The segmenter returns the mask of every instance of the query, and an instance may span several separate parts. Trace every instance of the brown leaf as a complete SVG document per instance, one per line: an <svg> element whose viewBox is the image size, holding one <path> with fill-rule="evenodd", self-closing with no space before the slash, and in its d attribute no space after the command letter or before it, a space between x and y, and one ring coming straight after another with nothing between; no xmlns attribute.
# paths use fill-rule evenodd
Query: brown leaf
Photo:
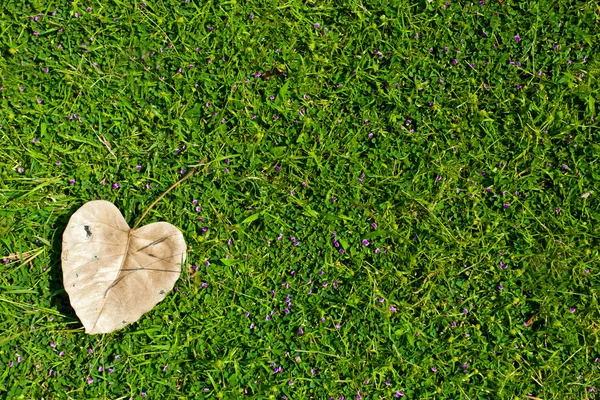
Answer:
<svg viewBox="0 0 600 400"><path fill-rule="evenodd" d="M2 258L4 258L12 261L17 260L22 260L27 258L31 256L31 253L11 253L7 256Z"/></svg>
<svg viewBox="0 0 600 400"><path fill-rule="evenodd" d="M180 230L166 222L158 222L147 225L135 230L130 229L119 210L111 202L101 200L87 202L72 215L63 235L63 247L61 256L63 273L63 282L73 308L80 319L88 334L110 333L134 322L160 302L173 287L180 275L181 267L186 257L186 243Z"/></svg>
<svg viewBox="0 0 600 400"><path fill-rule="evenodd" d="M268 80L274 77L274 76L281 75L285 74L285 71L279 68L275 67L269 71L264 72L261 76L264 80Z"/></svg>

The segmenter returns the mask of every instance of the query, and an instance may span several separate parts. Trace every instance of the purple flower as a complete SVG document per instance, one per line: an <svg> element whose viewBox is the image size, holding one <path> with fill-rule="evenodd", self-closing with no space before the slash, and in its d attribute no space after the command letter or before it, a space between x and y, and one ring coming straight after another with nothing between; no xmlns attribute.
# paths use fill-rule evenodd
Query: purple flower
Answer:
<svg viewBox="0 0 600 400"><path fill-rule="evenodd" d="M560 213L561 211L561 210L558 206L555 210L556 213Z"/></svg>
<svg viewBox="0 0 600 400"><path fill-rule="evenodd" d="M145 397L148 395L144 392L141 392L141 397Z"/></svg>
<svg viewBox="0 0 600 400"><path fill-rule="evenodd" d="M395 394L395 395L397 398L405 396L404 395L402 391L397 391ZM449 5L449 3L445 3L448 5Z"/></svg>
<svg viewBox="0 0 600 400"><path fill-rule="evenodd" d="M113 189L119 189L120 187L121 186L117 183L115 183L112 185Z"/></svg>
<svg viewBox="0 0 600 400"><path fill-rule="evenodd" d="M505 288L501 285L498 285L498 290L502 290Z"/></svg>
<svg viewBox="0 0 600 400"><path fill-rule="evenodd" d="M522 41L521 40L521 39L517 34L515 37L514 35L514 40L518 42Z"/></svg>
<svg viewBox="0 0 600 400"><path fill-rule="evenodd" d="M568 310L572 313L573 313L577 310L576 309L572 307Z"/></svg>
<svg viewBox="0 0 600 400"><path fill-rule="evenodd" d="M137 165L136 167L137 171L139 171L143 168L142 167L141 165Z"/></svg>
<svg viewBox="0 0 600 400"><path fill-rule="evenodd" d="M364 239L363 238L362 243L364 246L369 246L369 244L368 240Z"/></svg>
<svg viewBox="0 0 600 400"><path fill-rule="evenodd" d="M19 357L18 355L17 360L19 363L23 361L23 359L20 355Z"/></svg>
<svg viewBox="0 0 600 400"><path fill-rule="evenodd" d="M394 313L398 311L397 310L394 306L389 306L389 310Z"/></svg>
<svg viewBox="0 0 600 400"><path fill-rule="evenodd" d="M304 332L302 328L301 328L298 330L298 334L303 335Z"/></svg>
<svg viewBox="0 0 600 400"><path fill-rule="evenodd" d="M93 349L90 348L87 350L88 354L93 354L94 350L93 352Z"/></svg>
<svg viewBox="0 0 600 400"><path fill-rule="evenodd" d="M93 379L90 377L88 377L86 381L88 384L89 384L93 383Z"/></svg>
<svg viewBox="0 0 600 400"><path fill-rule="evenodd" d="M438 176L437 174L436 181L440 181L442 178L439 174Z"/></svg>
<svg viewBox="0 0 600 400"><path fill-rule="evenodd" d="M436 367L432 367L431 370L431 371L436 372L437 372L437 368Z"/></svg>
<svg viewBox="0 0 600 400"><path fill-rule="evenodd" d="M211 265L209 261L207 261L209 260L205 261L205 266L210 266Z"/></svg>
<svg viewBox="0 0 600 400"><path fill-rule="evenodd" d="M251 13L249 16L250 19L253 19L254 18L254 14Z"/></svg>
<svg viewBox="0 0 600 400"><path fill-rule="evenodd" d="M25 170L21 167L17 168L17 170L18 173L23 173L24 171Z"/></svg>
<svg viewBox="0 0 600 400"><path fill-rule="evenodd" d="M168 369L168 365L166 365L163 367L163 371L167 371Z"/></svg>
<svg viewBox="0 0 600 400"><path fill-rule="evenodd" d="M510 206L510 204L506 203L503 204L504 208L509 208Z"/></svg>

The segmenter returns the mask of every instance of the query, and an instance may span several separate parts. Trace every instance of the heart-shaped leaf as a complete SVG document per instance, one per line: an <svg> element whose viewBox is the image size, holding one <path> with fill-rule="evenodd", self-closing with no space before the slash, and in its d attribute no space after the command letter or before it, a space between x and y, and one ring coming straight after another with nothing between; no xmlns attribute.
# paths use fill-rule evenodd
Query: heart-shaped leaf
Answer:
<svg viewBox="0 0 600 400"><path fill-rule="evenodd" d="M158 222L147 225L135 230L130 229L117 207L107 201L99 200L86 203L72 215L63 235L62 264L64 285L72 306L88 334L108 333L122 328L134 322L160 302L173 287L180 275L181 265L185 262L186 246L183 235L179 229L166 222Z"/></svg>

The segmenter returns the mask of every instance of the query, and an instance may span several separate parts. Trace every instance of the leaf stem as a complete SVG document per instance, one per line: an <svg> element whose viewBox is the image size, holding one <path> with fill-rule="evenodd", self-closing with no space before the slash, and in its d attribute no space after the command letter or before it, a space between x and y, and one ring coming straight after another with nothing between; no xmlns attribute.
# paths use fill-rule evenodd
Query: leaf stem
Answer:
<svg viewBox="0 0 600 400"><path fill-rule="evenodd" d="M147 214L153 207L156 203L157 203L167 194L173 189L180 184L190 176L196 171L199 165L197 165L182 178L171 186L150 205L145 211L140 218L136 223L132 229L133 230L135 230Z"/></svg>

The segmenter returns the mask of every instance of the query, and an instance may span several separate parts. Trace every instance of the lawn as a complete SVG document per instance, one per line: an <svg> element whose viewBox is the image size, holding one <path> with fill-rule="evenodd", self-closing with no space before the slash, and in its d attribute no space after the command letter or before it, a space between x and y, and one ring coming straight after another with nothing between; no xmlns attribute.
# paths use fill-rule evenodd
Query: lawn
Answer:
<svg viewBox="0 0 600 400"><path fill-rule="evenodd" d="M0 347L0 397L14 399L186 399L600 399L600 265L600 133L595 104L600 101L600 5L590 1L485 1L233 0L226 1L174 0L121 1L5 0L0 3ZM180 278L162 302L135 323L111 334L86 335L64 289L61 259L63 233L71 215L86 202L100 198L115 203L131 227L160 195L192 170L192 174L151 208L141 225L165 220L182 230L189 252Z"/></svg>

